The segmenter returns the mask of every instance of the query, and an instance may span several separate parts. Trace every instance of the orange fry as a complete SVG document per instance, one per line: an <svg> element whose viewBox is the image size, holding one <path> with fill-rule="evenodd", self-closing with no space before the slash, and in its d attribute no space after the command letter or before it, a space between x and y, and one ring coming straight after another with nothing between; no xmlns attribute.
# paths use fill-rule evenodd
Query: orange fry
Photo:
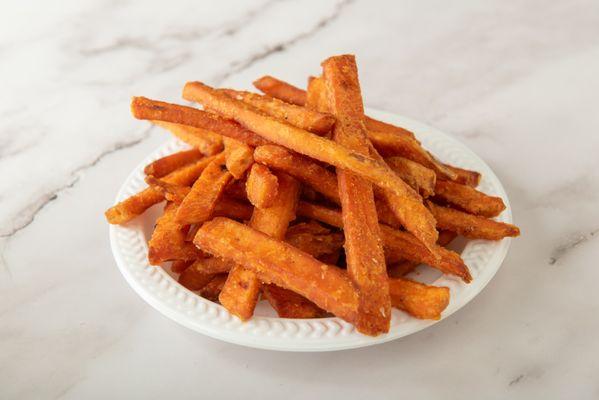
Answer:
<svg viewBox="0 0 599 400"><path fill-rule="evenodd" d="M398 175L410 186L425 198L431 196L434 192L436 180L436 175L433 170L425 167L418 163L402 157L391 157L384 160L397 175Z"/></svg>
<svg viewBox="0 0 599 400"><path fill-rule="evenodd" d="M304 106L306 102L306 92L303 90L270 76L264 76L253 82L253 85L262 92L272 97L277 98L288 103L300 106Z"/></svg>
<svg viewBox="0 0 599 400"><path fill-rule="evenodd" d="M181 186L166 182L164 180L158 179L152 176L146 176L145 181L150 187L159 192L163 194L167 201L171 201L180 204L187 195L188 195L191 188L188 186Z"/></svg>
<svg viewBox="0 0 599 400"><path fill-rule="evenodd" d="M217 202L221 196L224 189L233 176L226 170L224 163L224 155L220 154L206 168L192 187L192 189L182 202L177 212L177 221L183 224L195 224L204 222L211 217Z"/></svg>
<svg viewBox="0 0 599 400"><path fill-rule="evenodd" d="M441 318L441 312L448 306L450 297L449 288L431 286L406 279L399 278L395 279L389 279L389 284L391 300L394 307L398 308L419 319L432 319L437 320Z"/></svg>
<svg viewBox="0 0 599 400"><path fill-rule="evenodd" d="M299 249L322 261L322 257L329 256L335 254L342 249L344 242L343 234L334 232L314 221L300 223L290 227L287 231L285 238L286 242Z"/></svg>
<svg viewBox="0 0 599 400"><path fill-rule="evenodd" d="M199 294L203 297L210 301L217 302L221 291L227 279L227 274L217 274L205 285L199 290Z"/></svg>
<svg viewBox="0 0 599 400"><path fill-rule="evenodd" d="M341 200L348 274L358 289L359 302L357 328L360 332L372 335L389 332L391 309L384 254L382 247L372 184L363 178L349 171L338 168L337 173L340 200ZM368 140L363 126L364 114L356 64L353 56L330 57L322 63L324 80L327 88L329 109L337 119L333 134L334 141L350 149L366 156L369 151Z"/></svg>
<svg viewBox="0 0 599 400"><path fill-rule="evenodd" d="M478 186L482 175L478 172L460 168L453 166L445 164L445 168L446 167L455 173L458 177L453 182L469 186L474 187Z"/></svg>
<svg viewBox="0 0 599 400"><path fill-rule="evenodd" d="M214 210L212 214L214 217L219 216L227 217L233 219L244 221L250 219L252 214L253 208L249 205L245 203L225 197L221 197L220 201L216 205Z"/></svg>
<svg viewBox="0 0 599 400"><path fill-rule="evenodd" d="M234 265L232 261L216 257L209 257L205 258L202 258L195 261L193 263L188 269L194 269L197 273L208 274L213 274L226 273L230 271Z"/></svg>
<svg viewBox="0 0 599 400"><path fill-rule="evenodd" d="M179 276L178 281L181 285L190 290L195 291L199 290L206 286L213 278L215 274L208 274L200 273L196 270L191 268L186 268Z"/></svg>
<svg viewBox="0 0 599 400"><path fill-rule="evenodd" d="M225 147L226 167L236 180L241 179L253 163L253 149L244 143L231 138L225 137L223 140Z"/></svg>
<svg viewBox="0 0 599 400"><path fill-rule="evenodd" d="M246 184L247 198L256 208L267 208L273 205L278 195L278 179L266 166L255 163L250 170Z"/></svg>
<svg viewBox="0 0 599 400"><path fill-rule="evenodd" d="M454 209L437 205L429 201L427 205L437 220L437 224L439 228L455 232L465 237L473 239L500 240L506 237L514 237L519 236L520 232L519 228L513 225L462 212Z"/></svg>
<svg viewBox="0 0 599 400"><path fill-rule="evenodd" d="M258 109L271 116L284 121L288 123L316 134L322 135L328 133L331 129L335 122L335 118L331 115L322 113L308 108L287 103L272 97L253 93L228 89L221 89L219 90L238 100L240 100Z"/></svg>
<svg viewBox="0 0 599 400"><path fill-rule="evenodd" d="M322 78L310 77L308 81L308 85L306 99L306 107L322 112L329 112L329 109L327 95L326 86Z"/></svg>
<svg viewBox="0 0 599 400"><path fill-rule="evenodd" d="M176 260L172 262L171 266L171 270L172 272L180 274L181 273L190 266L193 262L194 261L188 260Z"/></svg>
<svg viewBox="0 0 599 400"><path fill-rule="evenodd" d="M442 181L438 181L435 188L435 194L434 199L439 202L449 204L469 213L486 217L494 217L498 215L505 209L505 205L500 197L495 197L487 195L477 190L472 187L452 182Z"/></svg>
<svg viewBox="0 0 599 400"><path fill-rule="evenodd" d="M201 248L214 255L228 258L256 273L263 282L272 283L278 286L289 289L305 297L323 309L332 313L350 322L355 322L358 303L357 295L349 279L341 269L320 262L311 256L289 245L234 221L223 218L216 218L202 225L193 242Z"/></svg>
<svg viewBox="0 0 599 400"><path fill-rule="evenodd" d="M282 318L318 318L324 316L325 312L313 303L302 296L290 290L279 287L273 284L268 284L263 286L263 290L262 295L272 306L276 310L278 315Z"/></svg>
<svg viewBox="0 0 599 400"><path fill-rule="evenodd" d="M222 136L208 130L190 126L168 122L155 120L151 122L156 125L164 128L171 132L176 137L182 141L198 149L203 154L208 156L216 154L223 150Z"/></svg>
<svg viewBox="0 0 599 400"><path fill-rule="evenodd" d="M186 165L199 160L204 157L203 156L198 149L190 149L192 150L182 151L163 157L152 162L144 168L144 173L155 177L156 178L160 178Z"/></svg>

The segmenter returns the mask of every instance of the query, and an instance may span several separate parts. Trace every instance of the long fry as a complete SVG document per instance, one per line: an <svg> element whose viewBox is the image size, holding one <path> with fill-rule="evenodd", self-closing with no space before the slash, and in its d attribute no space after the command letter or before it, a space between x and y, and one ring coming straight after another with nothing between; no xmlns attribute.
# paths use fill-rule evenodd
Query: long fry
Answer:
<svg viewBox="0 0 599 400"><path fill-rule="evenodd" d="M266 166L255 163L251 169L247 179L246 186L247 198L256 208L267 208L273 205L278 195L278 179Z"/></svg>
<svg viewBox="0 0 599 400"><path fill-rule="evenodd" d="M434 199L443 203L447 203L460 209L472 214L488 217L494 217L498 215L505 209L505 205L503 201L500 197L495 197L487 195L469 186L447 181L438 181L435 188L435 194Z"/></svg>
<svg viewBox="0 0 599 400"><path fill-rule="evenodd" d="M198 149L192 149L190 150L182 151L163 157L148 164L144 169L144 174L160 178L186 165L199 160L204 157Z"/></svg>
<svg viewBox="0 0 599 400"><path fill-rule="evenodd" d="M390 157L385 160L392 170L404 180L409 185L415 190L420 193L423 197L428 197L435 193L434 192L436 181L436 175L434 171L418 163L402 157Z"/></svg>
<svg viewBox="0 0 599 400"><path fill-rule="evenodd" d="M203 154L208 156L216 154L223 150L222 136L208 130L195 127L162 121L155 120L151 122L166 129L182 141L198 149Z"/></svg>
<svg viewBox="0 0 599 400"><path fill-rule="evenodd" d="M478 186L482 175L478 172L457 167L445 164L445 168L446 167L455 173L457 177L454 181L457 183L465 185L474 187Z"/></svg>
<svg viewBox="0 0 599 400"><path fill-rule="evenodd" d="M406 279L399 278L397 279L389 279L390 296L393 306L402 310L417 318L424 319L440 319L442 311L446 308L449 303L450 294L448 287L437 287L424 284Z"/></svg>

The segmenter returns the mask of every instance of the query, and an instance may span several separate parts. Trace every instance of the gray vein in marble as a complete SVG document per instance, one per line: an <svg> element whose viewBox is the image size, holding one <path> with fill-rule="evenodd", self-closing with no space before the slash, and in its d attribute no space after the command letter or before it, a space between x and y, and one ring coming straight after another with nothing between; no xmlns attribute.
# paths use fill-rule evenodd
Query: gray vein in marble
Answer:
<svg viewBox="0 0 599 400"><path fill-rule="evenodd" d="M517 384L523 379L525 375L524 374L520 374L509 382L508 386L512 386Z"/></svg>
<svg viewBox="0 0 599 400"><path fill-rule="evenodd" d="M591 231L586 234L582 234L570 239L566 242L561 244L554 249L549 260L549 265L554 265L563 257L571 251L594 238L597 233L599 233L599 229L594 229L596 230Z"/></svg>
<svg viewBox="0 0 599 400"><path fill-rule="evenodd" d="M120 142L116 143L110 148L103 151L92 160L76 168L70 174L72 180L44 194L24 208L17 214L24 215L12 228L0 231L0 238L9 239L17 233L24 229L32 223L37 215L49 204L58 198L60 193L75 186L81 177L81 173L97 164L105 157L115 152L132 147L140 143L144 140L149 137L153 126L150 126L143 130L140 136L132 140L125 142ZM9 267L4 263L7 268Z"/></svg>
<svg viewBox="0 0 599 400"><path fill-rule="evenodd" d="M355 0L346 0L337 4L331 14L319 20L312 28L289 39L270 46L260 52L252 54L245 59L231 63L228 70L224 73L215 77L214 81L217 86L230 77L249 68L255 63L264 59L275 53L281 52L301 41L308 39L316 34L335 20L338 19L344 9Z"/></svg>

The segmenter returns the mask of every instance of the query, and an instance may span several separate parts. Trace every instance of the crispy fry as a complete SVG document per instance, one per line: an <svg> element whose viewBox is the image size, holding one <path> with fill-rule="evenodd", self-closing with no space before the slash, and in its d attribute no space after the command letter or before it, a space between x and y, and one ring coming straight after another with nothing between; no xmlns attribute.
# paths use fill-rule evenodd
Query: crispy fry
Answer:
<svg viewBox="0 0 599 400"><path fill-rule="evenodd" d="M214 255L229 258L256 273L263 282L272 283L278 286L289 289L305 297L323 309L332 313L350 322L355 322L358 303L357 294L348 277L339 268L322 263L311 256L291 246L244 225L224 218L216 218L202 225L194 240L196 245Z"/></svg>
<svg viewBox="0 0 599 400"><path fill-rule="evenodd" d="M401 194L405 192L405 183L385 164L319 136L269 117L252 107L215 90L199 82L188 82L185 86L183 94L185 99L196 101L228 117L233 118L266 139L300 153L343 169L347 169L359 175L384 188L389 189ZM423 206L423 212L427 212Z"/></svg>
<svg viewBox="0 0 599 400"><path fill-rule="evenodd" d="M247 198L256 208L267 208L273 205L278 195L278 179L266 166L255 163L250 170L246 184Z"/></svg>
<svg viewBox="0 0 599 400"><path fill-rule="evenodd" d="M494 217L498 215L505 209L505 205L500 197L495 197L487 195L477 190L472 187L452 182L444 181L438 181L435 188L435 195L433 199L440 202L449 204L466 212L477 215L488 217Z"/></svg>
<svg viewBox="0 0 599 400"><path fill-rule="evenodd" d="M389 332L391 313L391 306L386 271L385 259L382 247L372 184L363 178L343 169L337 169L337 174L345 237L345 249L348 273L358 290L359 302L357 328L360 332L371 335ZM360 154L367 155L369 151L368 142L363 123L364 117L362 100L354 56L339 56L327 59L322 63L324 79L326 85L329 108L337 119L333 134L334 141Z"/></svg>
<svg viewBox="0 0 599 400"><path fill-rule="evenodd" d="M285 238L286 242L299 249L322 261L322 256L329 256L335 254L343 247L344 241L343 233L334 232L314 221L306 222L300 223L290 227L287 231Z"/></svg>
<svg viewBox="0 0 599 400"><path fill-rule="evenodd" d="M191 268L186 268L179 276L178 281L181 285L190 290L195 291L199 290L206 286L213 278L215 274L206 274L200 273L196 270Z"/></svg>
<svg viewBox="0 0 599 400"><path fill-rule="evenodd" d="M190 150L182 151L163 157L152 162L144 168L144 173L155 177L156 178L160 178L186 165L199 160L204 157L198 149L192 149Z"/></svg>
<svg viewBox="0 0 599 400"><path fill-rule="evenodd" d="M151 122L166 129L179 139L184 142L198 149L203 154L207 156L214 155L223 150L222 136L218 134L208 130L186 125L162 121L155 120Z"/></svg>
<svg viewBox="0 0 599 400"><path fill-rule="evenodd" d="M446 167L454 172L458 176L453 182L473 187L477 187L479 183L482 175L478 172L460 168L453 166L445 164L445 168Z"/></svg>
<svg viewBox="0 0 599 400"><path fill-rule="evenodd" d="M171 201L175 203L180 204L183 200L189 193L191 187L187 186L183 186L170 183L152 176L147 176L144 181L153 189L163 194L167 201Z"/></svg>
<svg viewBox="0 0 599 400"><path fill-rule="evenodd" d="M270 76L264 76L253 82L254 86L261 91L266 94L279 99L288 103L300 106L304 106L306 102L306 92L303 90Z"/></svg>
<svg viewBox="0 0 599 400"><path fill-rule="evenodd" d="M217 257L209 257L205 258L202 258L195 261L193 263L189 268L194 269L197 273L208 274L212 274L227 273L234 267L234 263L229 260Z"/></svg>
<svg viewBox="0 0 599 400"><path fill-rule="evenodd" d="M159 265L165 261L178 260L195 260L203 255L194 245L185 241L185 233L182 225L175 220L177 205L173 203L168 203L165 207L164 214L157 220L156 225L148 245L149 249L148 258L151 265Z"/></svg>
<svg viewBox="0 0 599 400"><path fill-rule="evenodd" d="M278 315L282 318L318 318L324 316L326 313L313 303L302 296L290 290L279 287L273 284L268 284L263 286L263 296L272 306L276 310Z"/></svg>
<svg viewBox="0 0 599 400"><path fill-rule="evenodd" d="M171 271L175 273L181 273L190 266L193 262L192 260L176 260L172 262L171 267Z"/></svg>
<svg viewBox="0 0 599 400"><path fill-rule="evenodd" d="M217 204L212 214L214 217L218 216L222 216L243 221L250 219L252 214L252 208L250 205L231 199L222 196L220 200Z"/></svg>
<svg viewBox="0 0 599 400"><path fill-rule="evenodd" d="M437 220L437 226L442 229L450 230L468 238L475 239L500 240L506 237L514 237L519 236L520 232L519 228L513 225L496 221L456 210L448 207L439 206L429 201L427 205Z"/></svg>
<svg viewBox="0 0 599 400"><path fill-rule="evenodd" d="M170 122L202 129L235 139L251 146L267 145L268 141L248 130L244 128L234 121L209 112L190 107L169 103L153 100L143 97L133 97L131 105L132 115L138 119L146 120Z"/></svg>
<svg viewBox="0 0 599 400"><path fill-rule="evenodd" d="M164 194L152 188L148 188L130 197L110 208L105 213L106 219L111 224L123 224L131 220L142 213L150 207L164 200ZM213 157L208 157L194 163L172 172L161 180L165 182L184 186L189 185L195 181L205 168L213 159Z"/></svg>
<svg viewBox="0 0 599 400"><path fill-rule="evenodd" d="M217 274L204 286L199 290L199 294L203 297L210 301L217 302L220 294L227 278L227 274Z"/></svg>
<svg viewBox="0 0 599 400"><path fill-rule="evenodd" d="M242 178L253 163L253 149L244 143L237 140L226 137L223 140L225 147L226 167L236 180L238 180Z"/></svg>
<svg viewBox="0 0 599 400"><path fill-rule="evenodd" d="M228 89L219 89L234 98L242 101L258 109L271 116L282 120L293 125L319 135L327 134L331 129L335 122L335 118L328 114L323 113L307 108L287 103L272 97L253 93Z"/></svg>
<svg viewBox="0 0 599 400"><path fill-rule="evenodd" d="M182 202L177 212L177 221L183 224L188 224L201 223L209 219L213 212L217 202L221 196L225 186L231 180L232 176L226 169L224 165L224 155L220 155L215 158L206 168L198 179L193 185L191 190Z"/></svg>
<svg viewBox="0 0 599 400"><path fill-rule="evenodd" d="M437 260L414 236L407 232L397 230L383 224L379 224L387 263L392 264L405 259L419 263L424 263L445 273L461 277L466 282L470 282L472 278L465 264L458 254L452 251L436 246L435 251L439 256ZM343 228L343 224L341 213L337 210L301 201L298 205L297 211L298 215L314 219L336 227Z"/></svg>
<svg viewBox="0 0 599 400"><path fill-rule="evenodd" d="M397 278L399 279L389 279L389 286L391 298L393 306L400 309L417 318L424 319L440 319L442 311L446 308L449 303L449 296L450 298L449 288L430 286L417 282L406 279Z"/></svg>
<svg viewBox="0 0 599 400"><path fill-rule="evenodd" d="M329 112L329 109L327 95L326 86L322 78L310 77L308 82L308 86L306 100L306 107L322 112Z"/></svg>
<svg viewBox="0 0 599 400"><path fill-rule="evenodd" d="M418 192L425 198L431 196L434 192L436 180L436 175L434 171L425 167L420 164L402 157L390 157L385 160L392 170L404 180L409 185Z"/></svg>

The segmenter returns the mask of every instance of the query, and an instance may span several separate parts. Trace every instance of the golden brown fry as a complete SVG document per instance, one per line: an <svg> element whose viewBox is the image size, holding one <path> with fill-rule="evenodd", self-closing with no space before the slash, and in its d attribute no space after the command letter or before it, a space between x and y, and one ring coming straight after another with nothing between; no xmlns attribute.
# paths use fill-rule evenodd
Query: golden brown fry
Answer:
<svg viewBox="0 0 599 400"><path fill-rule="evenodd" d="M186 268L179 276L178 281L181 285L190 290L195 291L199 290L206 286L213 278L215 274L208 274L200 273L196 270L191 268Z"/></svg>
<svg viewBox="0 0 599 400"><path fill-rule="evenodd" d="M453 171L458 177L453 182L469 186L474 187L478 186L482 175L478 172L460 168L453 166L445 164L445 167Z"/></svg>
<svg viewBox="0 0 599 400"><path fill-rule="evenodd" d="M306 92L303 90L270 76L264 76L253 82L254 86L261 91L266 94L279 99L288 103L300 106L304 106L306 102Z"/></svg>
<svg viewBox="0 0 599 400"><path fill-rule="evenodd" d="M250 170L246 184L247 197L251 204L258 208L267 208L273 205L278 195L278 179L266 166L255 163Z"/></svg>
<svg viewBox="0 0 599 400"><path fill-rule="evenodd" d="M155 177L156 178L160 178L186 165L199 160L204 157L198 149L192 149L190 150L182 151L163 157L152 162L144 168L144 173Z"/></svg>
<svg viewBox="0 0 599 400"><path fill-rule="evenodd" d="M226 167L236 180L238 180L242 178L253 163L253 149L244 143L231 138L225 137L223 140L225 147Z"/></svg>
<svg viewBox="0 0 599 400"><path fill-rule="evenodd" d="M324 316L326 313L313 303L302 296L290 290L279 287L273 284L268 284L263 286L263 290L262 295L272 306L276 310L279 317L284 318L304 319L309 318L318 318Z"/></svg>
<svg viewBox="0 0 599 400"><path fill-rule="evenodd" d="M234 221L223 218L216 218L204 224L198 232L194 240L196 245L214 255L228 258L242 265L258 275L263 282L270 283L289 289L305 297L323 309L332 313L350 322L355 322L358 302L357 294L346 274L339 268L322 263L311 256L289 245Z"/></svg>
<svg viewBox="0 0 599 400"><path fill-rule="evenodd" d="M437 220L437 227L455 232L465 237L473 239L500 240L506 237L514 237L519 236L520 232L519 228L514 225L495 221L482 217L466 213L450 208L437 205L429 201L428 206Z"/></svg>
<svg viewBox="0 0 599 400"><path fill-rule="evenodd" d="M381 234L387 263L392 264L405 259L419 263L424 263L445 273L461 277L466 282L470 282L472 278L465 264L458 254L452 251L436 246L434 251L440 256L436 259L427 248L410 233L397 230L385 225L380 224ZM301 201L298 205L297 211L298 215L314 219L336 227L343 228L343 224L341 213L337 210Z"/></svg>
<svg viewBox="0 0 599 400"><path fill-rule="evenodd" d="M180 274L181 273L190 266L193 262L192 260L176 260L172 262L171 267L171 272L176 273Z"/></svg>
<svg viewBox="0 0 599 400"><path fill-rule="evenodd" d="M359 175L384 188L395 191L399 194L404 193L406 185L387 165L336 143L275 119L264 114L252 107L199 82L188 82L185 86L183 94L185 99L196 101L220 113L229 118L233 118L266 139L300 153L343 169L347 169ZM422 206L423 212L428 212Z"/></svg>
<svg viewBox="0 0 599 400"><path fill-rule="evenodd" d="M391 309L384 253L382 247L372 184L363 178L349 171L337 168L337 175L342 212L345 240L345 249L348 273L358 290L359 302L357 328L360 332L371 335L389 332ZM338 56L329 58L322 63L324 80L326 85L329 108L337 120L333 133L334 141L365 156L370 152L363 123L364 117L362 99L354 56Z"/></svg>
<svg viewBox="0 0 599 400"><path fill-rule="evenodd" d="M449 288L430 286L417 282L406 279L397 278L399 279L389 279L389 284L391 299L393 306L400 309L417 318L424 319L440 319L441 313L448 305L450 296Z"/></svg>
<svg viewBox="0 0 599 400"><path fill-rule="evenodd" d="M195 260L203 255L193 244L185 241L185 233L182 225L175 220L177 205L173 203L168 203L165 207L164 214L157 220L156 225L148 244L149 249L148 258L151 265L159 265L165 261L180 260Z"/></svg>
<svg viewBox="0 0 599 400"><path fill-rule="evenodd" d="M208 130L186 125L162 121L155 120L151 122L166 129L179 139L184 142L198 149L203 154L207 156L214 155L223 150L222 136L218 134Z"/></svg>
<svg viewBox="0 0 599 400"><path fill-rule="evenodd" d="M404 180L409 185L418 192L425 198L431 196L434 192L436 181L436 175L434 171L425 167L420 164L402 157L390 157L385 160L392 170Z"/></svg>
<svg viewBox="0 0 599 400"><path fill-rule="evenodd" d="M207 274L212 274L227 273L231 270L234 265L234 263L229 260L217 257L208 257L204 258L198 259L188 268L193 269L198 273Z"/></svg>
<svg viewBox="0 0 599 400"><path fill-rule="evenodd" d="M158 179L152 176L146 176L145 181L150 187L159 192L163 194L167 201L171 201L175 203L180 204L183 200L189 193L191 189L189 186L181 186L166 182L164 180Z"/></svg>
<svg viewBox="0 0 599 400"><path fill-rule="evenodd" d="M323 78L310 77L308 82L308 86L306 100L306 107L322 112L329 112L329 108L328 103L326 87Z"/></svg>
<svg viewBox="0 0 599 400"><path fill-rule="evenodd" d="M268 144L267 140L244 128L234 121L209 112L190 107L164 102L153 100L143 97L133 97L131 105L131 110L134 117L138 119L146 120L170 122L202 129L235 139L251 146L256 146Z"/></svg>
<svg viewBox="0 0 599 400"><path fill-rule="evenodd" d="M218 298L227 279L227 274L217 274L204 286L199 290L199 295L207 299L214 302L218 302Z"/></svg>
<svg viewBox="0 0 599 400"><path fill-rule="evenodd" d="M227 171L224 162L224 155L219 155L209 164L195 183L189 193L182 202L177 212L177 221L183 224L187 224L202 223L211 217L217 202L221 196L225 187L232 178L231 174Z"/></svg>
<svg viewBox="0 0 599 400"><path fill-rule="evenodd" d="M272 97L253 93L228 89L219 89L234 98L242 101L258 109L271 116L282 120L288 123L316 134L321 135L328 133L331 129L335 122L335 118L328 114L323 113L307 108L287 103Z"/></svg>
<svg viewBox="0 0 599 400"><path fill-rule="evenodd" d="M435 188L435 193L434 200L442 203L446 203L469 213L486 217L494 217L498 215L505 209L505 205L500 197L495 197L487 195L477 190L472 187L452 182L444 181L438 181Z"/></svg>
<svg viewBox="0 0 599 400"><path fill-rule="evenodd" d="M152 188L148 188L126 199L107 210L105 214L107 221L111 224L123 224L131 220L142 213L150 207L164 200L164 194ZM205 168L213 159L213 157L208 157L186 166L169 174L161 179L165 182L185 186L189 185L195 181Z"/></svg>
<svg viewBox="0 0 599 400"><path fill-rule="evenodd" d="M215 217L218 216L222 216L243 221L249 220L251 218L253 207L245 203L240 202L235 200L224 197L222 197L218 203L217 203L212 215Z"/></svg>
<svg viewBox="0 0 599 400"><path fill-rule="evenodd" d="M285 238L286 242L299 249L322 261L322 256L329 256L337 253L343 247L344 241L343 233L338 232L334 232L314 221L300 223L290 227L287 231Z"/></svg>

